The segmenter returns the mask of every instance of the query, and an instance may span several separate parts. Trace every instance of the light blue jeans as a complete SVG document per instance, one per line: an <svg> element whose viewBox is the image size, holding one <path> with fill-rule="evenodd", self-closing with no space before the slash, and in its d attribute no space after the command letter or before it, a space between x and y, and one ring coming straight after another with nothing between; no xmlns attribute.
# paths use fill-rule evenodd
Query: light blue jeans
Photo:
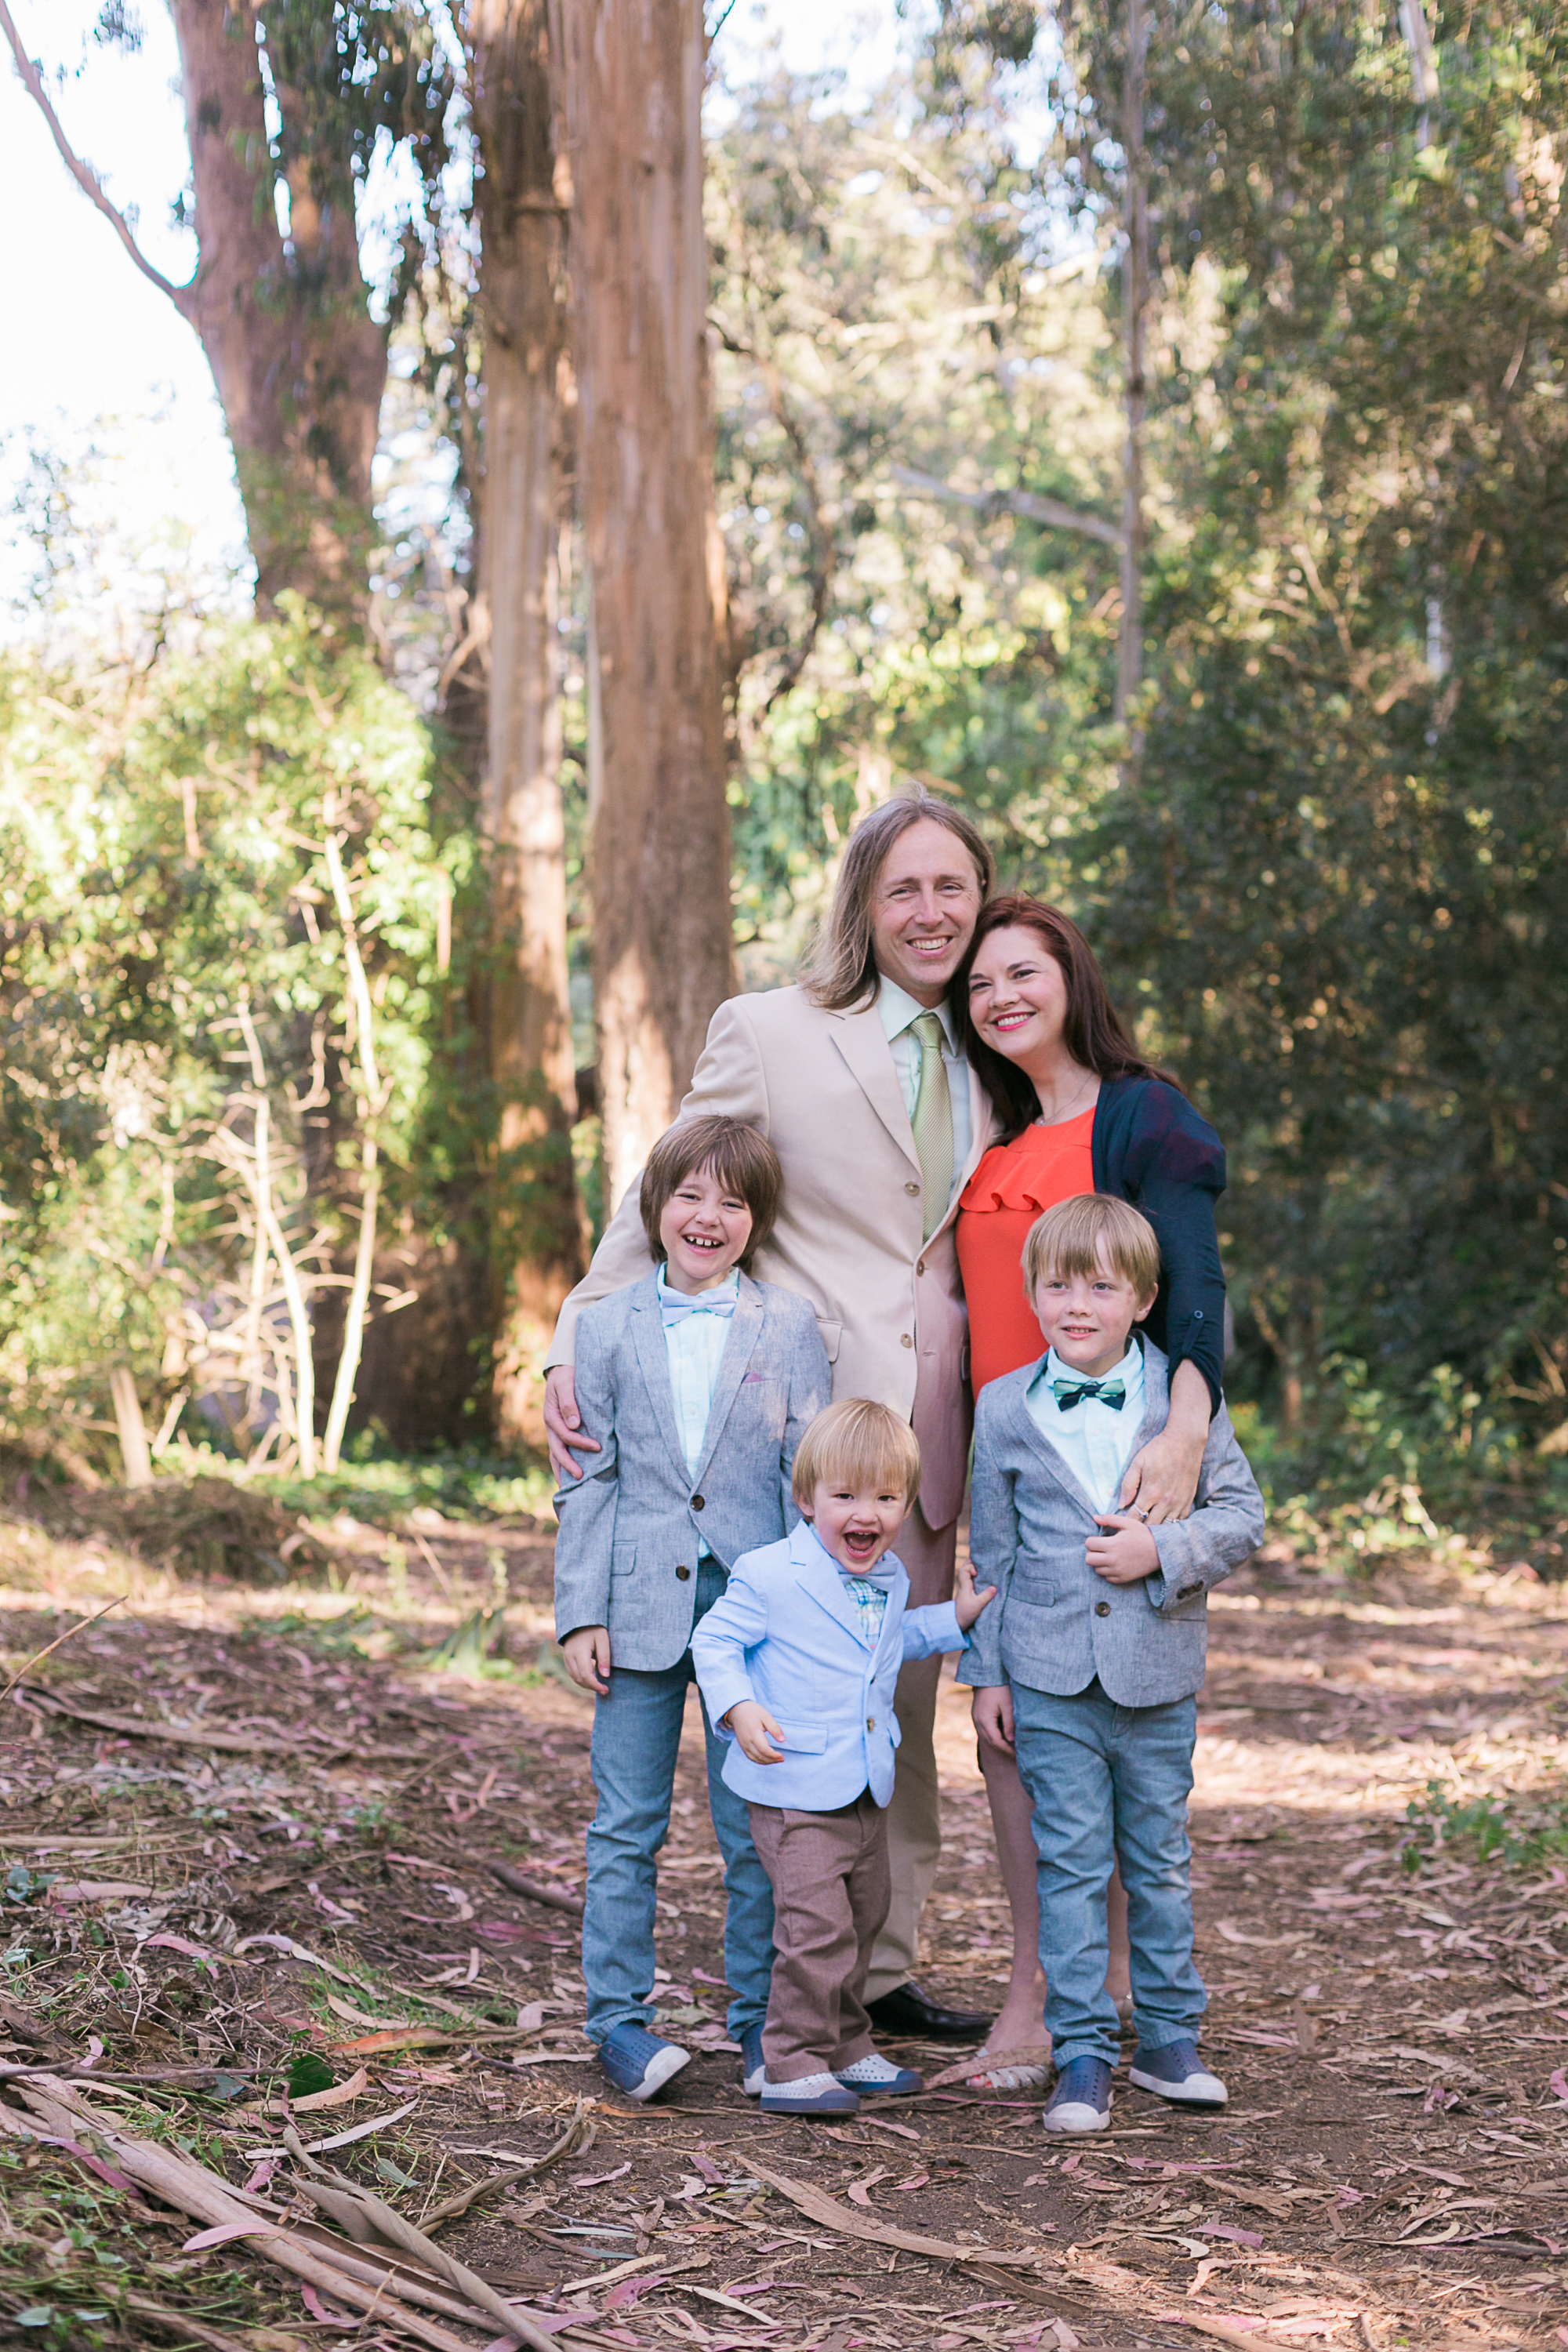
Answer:
<svg viewBox="0 0 1568 2352"><path fill-rule="evenodd" d="M586 2032L595 2045L626 2021L651 2027L658 1854L667 1837L686 1696L694 1674L689 1649L675 1665L656 1673L611 1667L609 1696L595 1701L590 1768L598 1802L586 1839L587 1877L583 1933L583 1964L587 1994ZM736 2041L765 2018L773 1961L772 1888L752 1841L747 1805L721 1779L726 1743L714 1733L704 1707L710 1811L724 1865L727 1908L724 1948L725 1975L732 1996L728 2011L729 2036ZM709 1555L700 1563L696 1616L698 1622L723 1592L728 1576Z"/></svg>
<svg viewBox="0 0 1568 2352"><path fill-rule="evenodd" d="M1106 1899L1113 1862L1119 1862L1128 1901L1134 2023L1142 2047L1152 2051L1197 2035L1208 1999L1194 1961L1187 1809L1195 1733L1195 1697L1147 1707L1119 1707L1110 1699L1096 1678L1086 1690L1065 1698L1016 1684L1013 1688L1018 1768L1033 1801L1040 1909L1040 1960L1047 1979L1045 2016L1058 2069L1083 2056L1118 2062L1120 2021L1106 1985L1108 1953Z"/></svg>

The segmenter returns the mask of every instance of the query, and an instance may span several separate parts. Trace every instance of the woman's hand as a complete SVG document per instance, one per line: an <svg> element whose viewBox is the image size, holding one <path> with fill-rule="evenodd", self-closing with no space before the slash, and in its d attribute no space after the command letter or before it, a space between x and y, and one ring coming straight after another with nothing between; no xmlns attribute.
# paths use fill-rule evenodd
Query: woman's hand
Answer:
<svg viewBox="0 0 1568 2352"><path fill-rule="evenodd" d="M574 1683L600 1697L608 1696L611 1664L611 1641L606 1626L597 1625L575 1629L563 1643L563 1659Z"/></svg>
<svg viewBox="0 0 1568 2352"><path fill-rule="evenodd" d="M983 1744L1010 1757L1016 1753L1014 1708L1010 1686L1003 1685L975 1688L972 1702L972 1717L978 1738Z"/></svg>
<svg viewBox="0 0 1568 2352"><path fill-rule="evenodd" d="M731 1729L747 1759L760 1765L773 1765L783 1761L782 1744L785 1737L783 1729L761 1704L753 1700L743 1700L736 1703L721 1720L721 1727Z"/></svg>
<svg viewBox="0 0 1568 2352"><path fill-rule="evenodd" d="M1123 1511L1134 1509L1141 1521L1158 1524L1188 1517L1192 1512L1212 1414L1210 1393L1202 1372L1188 1360L1177 1366L1172 1384L1167 1424L1129 1463L1121 1486L1120 1504Z"/></svg>

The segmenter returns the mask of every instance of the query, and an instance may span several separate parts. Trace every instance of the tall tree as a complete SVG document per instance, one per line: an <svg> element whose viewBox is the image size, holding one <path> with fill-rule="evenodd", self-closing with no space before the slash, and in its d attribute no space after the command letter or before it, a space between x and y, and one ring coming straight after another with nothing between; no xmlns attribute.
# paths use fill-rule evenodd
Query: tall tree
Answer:
<svg viewBox="0 0 1568 2352"><path fill-rule="evenodd" d="M579 409L581 499L592 594L591 705L596 716L593 820L594 968L606 1190L616 1199L678 1103L700 1053L711 1011L731 990L730 853L721 646L725 602L723 559L714 513L700 108L706 48L699 0L552 0L563 68L572 208L569 245Z"/></svg>
<svg viewBox="0 0 1568 2352"><path fill-rule="evenodd" d="M558 680L558 549L563 520L566 436L563 216L556 184L548 0L470 0L465 15L472 114L479 152L476 201L481 244L480 299L483 401L483 467L479 511L480 630L489 646L489 730L480 817L492 856L492 939L488 1025L490 1074L500 1102L491 1250L496 1280L494 1405L503 1435L535 1435L537 1385L531 1373L563 1297L582 1270L583 1243L569 1135L576 1101L567 981L564 824L560 777L563 740Z"/></svg>
<svg viewBox="0 0 1568 2352"><path fill-rule="evenodd" d="M430 184L443 163L448 76L424 17L412 5L354 7L325 0L170 0L179 48L192 169L197 267L186 285L174 285L142 255L130 223L74 147L4 0L0 0L0 30L72 176L113 227L132 262L196 330L212 369L234 454L262 610L288 587L357 625L365 612L373 527L371 471L386 372L386 328L373 317L358 246L355 194L379 136L405 142Z"/></svg>

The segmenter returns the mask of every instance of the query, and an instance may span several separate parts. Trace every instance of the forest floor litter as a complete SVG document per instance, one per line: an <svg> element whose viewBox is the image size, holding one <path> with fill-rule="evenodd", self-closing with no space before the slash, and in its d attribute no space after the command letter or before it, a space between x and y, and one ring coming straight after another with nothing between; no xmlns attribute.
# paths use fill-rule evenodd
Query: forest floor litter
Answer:
<svg viewBox="0 0 1568 2352"><path fill-rule="evenodd" d="M958 2081L831 2126L762 2116L742 2096L723 2021L721 1868L707 1820L694 1698L659 1889L660 2021L695 2061L647 2108L611 2092L584 2041L577 1949L591 1710L552 1662L549 1528L416 1512L395 1528L348 1516L290 1529L204 1497L206 1580L191 1580L173 1495L122 1514L10 1475L0 1526L0 2341L37 2346L491 2347L515 2342L629 2352L850 2352L861 2347L1420 2347L1568 2346L1568 1874L1558 1844L1510 1831L1560 1791L1568 1738L1568 1588L1409 1556L1347 1583L1271 1552L1215 1598L1193 1816L1199 1956L1212 1996L1205 2048L1232 2092L1225 2112L1179 2115L1120 2083L1110 2132L1062 2146L1039 2131L1040 2099L978 2093ZM1000 2002L1008 1931L963 1695L948 1680L939 1717L947 1851L927 1921L924 1983L969 2007ZM305 1581L228 1582L244 1528L263 1572ZM932 2078L963 2054L948 2045L899 2047Z"/></svg>

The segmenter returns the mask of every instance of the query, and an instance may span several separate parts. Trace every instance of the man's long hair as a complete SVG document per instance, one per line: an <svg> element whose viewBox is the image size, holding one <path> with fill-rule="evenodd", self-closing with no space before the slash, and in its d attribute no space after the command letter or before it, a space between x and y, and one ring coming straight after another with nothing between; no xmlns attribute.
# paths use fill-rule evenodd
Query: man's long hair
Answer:
<svg viewBox="0 0 1568 2352"><path fill-rule="evenodd" d="M853 832L844 856L830 911L802 978L803 991L813 1002L827 1010L845 1012L868 1003L876 993L877 975L873 951L873 909L877 883L888 854L899 838L914 824L926 820L941 824L954 836L975 868L983 900L988 896L994 879L994 860L983 836L968 816L918 784L898 794L864 816Z"/></svg>

